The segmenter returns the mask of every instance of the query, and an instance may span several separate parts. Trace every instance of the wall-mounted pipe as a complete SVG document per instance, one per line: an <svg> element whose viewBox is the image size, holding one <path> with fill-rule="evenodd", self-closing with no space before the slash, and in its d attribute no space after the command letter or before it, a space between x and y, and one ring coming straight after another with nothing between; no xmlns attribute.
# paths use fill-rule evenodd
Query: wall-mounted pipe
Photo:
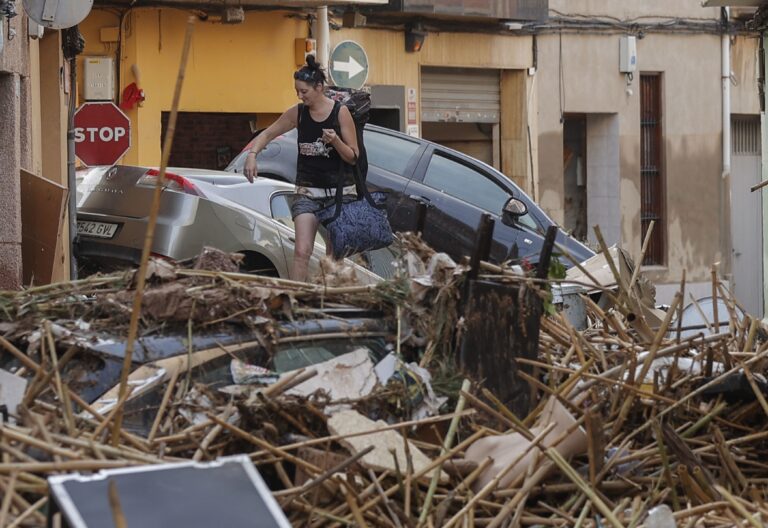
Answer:
<svg viewBox="0 0 768 528"><path fill-rule="evenodd" d="M330 48L328 10L327 6L317 7L316 14L316 31L315 31L317 46L317 60L327 72L329 60Z"/></svg>
<svg viewBox="0 0 768 528"><path fill-rule="evenodd" d="M729 20L729 8L723 8L723 15L725 27L721 40L721 58L722 70L721 74L722 88L722 148L723 160L722 175L724 179L729 176L731 171L731 62L730 58L731 50L731 43L727 28Z"/></svg>
<svg viewBox="0 0 768 528"><path fill-rule="evenodd" d="M727 280L733 280L732 274L734 267L733 239L731 217L732 203L731 152L731 43L728 29L729 23L729 8L725 7L722 11L723 31L721 38L721 67L722 103L722 170L719 188L720 234L720 247L721 257L726 263L723 273Z"/></svg>

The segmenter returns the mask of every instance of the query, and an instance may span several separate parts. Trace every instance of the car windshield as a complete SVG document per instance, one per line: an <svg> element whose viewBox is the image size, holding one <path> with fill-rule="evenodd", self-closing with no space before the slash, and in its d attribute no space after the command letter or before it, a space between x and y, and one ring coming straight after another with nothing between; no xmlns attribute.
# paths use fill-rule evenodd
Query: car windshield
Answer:
<svg viewBox="0 0 768 528"><path fill-rule="evenodd" d="M263 379L265 383L275 379L277 375L329 360L362 348L366 349L375 364L389 352L384 338L369 338L355 339L347 337L342 339L309 339L278 344L271 358L261 346L232 353L222 354L193 368L190 374L191 385L204 385L207 390L215 390L237 384L233 375L233 360L241 361L250 367L262 367ZM126 403L124 425L129 431L146 436L151 428L167 388L167 382L155 386L145 394ZM187 375L181 372L178 379L182 379Z"/></svg>

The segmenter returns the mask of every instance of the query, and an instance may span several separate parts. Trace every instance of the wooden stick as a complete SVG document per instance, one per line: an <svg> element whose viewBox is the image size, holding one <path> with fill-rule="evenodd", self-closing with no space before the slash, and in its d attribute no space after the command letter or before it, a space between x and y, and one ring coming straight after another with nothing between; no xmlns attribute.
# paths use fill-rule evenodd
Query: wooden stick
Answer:
<svg viewBox="0 0 768 528"><path fill-rule="evenodd" d="M48 500L48 496L44 496L21 513L7 528L16 528L20 526L28 517L32 515L37 517L38 521L45 522L45 518L40 514L38 510L42 508Z"/></svg>
<svg viewBox="0 0 768 528"><path fill-rule="evenodd" d="M288 461L305 468L313 473L317 474L321 473L321 469L314 465L306 461L287 452L284 447L278 447L274 446L268 442L252 435L234 425L229 423L215 415L209 414L209 418L218 424L227 429L237 436L244 439L261 448L283 458Z"/></svg>
<svg viewBox="0 0 768 528"><path fill-rule="evenodd" d="M115 417L112 432L112 441L114 447L119 443L123 417L121 402L127 399L128 377L132 368L132 360L134 344L138 333L138 323L142 309L142 303L147 271L148 261L154 237L154 233L160 207L160 200L174 136L179 104L194 27L195 16L188 18L184 43L182 49L182 53L165 139L162 146L161 164L155 186L152 203L148 220L141 261L136 277L137 281L135 291L127 340L125 348L120 382L119 386L118 411Z"/></svg>
<svg viewBox="0 0 768 528"><path fill-rule="evenodd" d="M466 401L464 394L468 393L472 383L468 379L464 379L462 384L461 391L454 413L454 417L450 423L448 432L444 440L441 452L442 455L449 451L452 445L454 436L458 427L459 421L459 414L463 411ZM424 523L431 507L432 501L442 470L442 463L437 468L432 477L421 513L417 523L417 528L421 527Z"/></svg>
<svg viewBox="0 0 768 528"><path fill-rule="evenodd" d="M766 186L768 186L768 180L764 180L764 181L750 187L750 192L754 192Z"/></svg>
<svg viewBox="0 0 768 528"><path fill-rule="evenodd" d="M58 366L58 359L50 322L46 320L44 324L45 333L49 344L48 349L52 363L52 371L54 374L55 386L64 410L65 424L71 436L76 436L76 427L70 399L67 390L64 390L63 385Z"/></svg>
<svg viewBox="0 0 768 528"><path fill-rule="evenodd" d="M15 484L18 476L16 472L12 472L10 476L10 481L6 489L6 493L2 501L2 505L0 508L0 526L6 526L6 519L11 507L11 501L15 494Z"/></svg>
<svg viewBox="0 0 768 528"><path fill-rule="evenodd" d="M57 472L88 471L97 471L103 469L107 469L120 468L128 466L140 465L135 462L123 460L70 460L72 461L54 462L16 463L0 463L0 474L19 472L44 473Z"/></svg>
<svg viewBox="0 0 768 528"><path fill-rule="evenodd" d="M127 522L122 508L117 490L115 479L110 479L108 485L108 498L114 524L115 524L115 528L127 528Z"/></svg>
<svg viewBox="0 0 768 528"><path fill-rule="evenodd" d="M198 462L200 461L208 448L217 436L220 434L224 427L222 424L226 422L235 411L236 409L233 404L230 403L224 411L219 415L215 417L216 419L217 425L213 427L200 444L199 447L193 456L193 461Z"/></svg>
<svg viewBox="0 0 768 528"><path fill-rule="evenodd" d="M677 306L681 301L680 292L675 294L672 305L666 314L661 326L658 330L653 340L649 353L646 357L638 377L628 380L632 384L638 383L642 384L649 371L654 360L674 314ZM613 426L613 434L616 435L621 428L632 406L635 396L633 392L630 392L622 405L619 415Z"/></svg>
<svg viewBox="0 0 768 528"><path fill-rule="evenodd" d="M641 252L634 270L631 277L628 287L628 291L631 293L638 278L650 241L656 221L652 220L650 223L646 232L644 240L641 247Z"/></svg>
<svg viewBox="0 0 768 528"><path fill-rule="evenodd" d="M179 370L174 370L162 399L148 436L147 440L150 444L153 442L166 408L168 404L174 388L178 379L179 374Z"/></svg>
<svg viewBox="0 0 768 528"><path fill-rule="evenodd" d="M754 518L738 500L726 489L722 486L715 484L715 488L720 495L746 520L755 528L764 528L764 525Z"/></svg>

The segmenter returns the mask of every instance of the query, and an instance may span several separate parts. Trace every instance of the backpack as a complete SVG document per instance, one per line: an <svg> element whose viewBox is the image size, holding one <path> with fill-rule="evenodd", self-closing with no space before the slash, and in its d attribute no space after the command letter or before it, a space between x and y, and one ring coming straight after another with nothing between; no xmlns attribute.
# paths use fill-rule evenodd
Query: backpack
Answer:
<svg viewBox="0 0 768 528"><path fill-rule="evenodd" d="M370 93L365 91L333 86L326 87L326 95L330 98L342 104L348 108L355 124L358 148L359 152L357 162L357 166L359 173L361 184L365 183L367 176L368 169L367 154L364 143L363 136L364 125L369 121L370 114L371 100Z"/></svg>

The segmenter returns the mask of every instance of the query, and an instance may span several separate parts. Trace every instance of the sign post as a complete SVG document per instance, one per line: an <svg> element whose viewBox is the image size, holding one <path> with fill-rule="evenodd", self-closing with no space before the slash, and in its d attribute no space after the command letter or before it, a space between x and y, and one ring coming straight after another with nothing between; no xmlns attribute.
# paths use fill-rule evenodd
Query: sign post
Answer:
<svg viewBox="0 0 768 528"><path fill-rule="evenodd" d="M331 54L329 62L329 70L333 81L336 86L354 89L359 89L363 87L368 77L369 65L367 55L362 47L357 43L353 41L343 41L334 48Z"/></svg>
<svg viewBox="0 0 768 528"><path fill-rule="evenodd" d="M104 165L113 165L125 154L130 147L130 119L112 102L100 102L98 103L85 103L78 108L74 116L75 146L75 154L80 161L87 166Z"/></svg>

